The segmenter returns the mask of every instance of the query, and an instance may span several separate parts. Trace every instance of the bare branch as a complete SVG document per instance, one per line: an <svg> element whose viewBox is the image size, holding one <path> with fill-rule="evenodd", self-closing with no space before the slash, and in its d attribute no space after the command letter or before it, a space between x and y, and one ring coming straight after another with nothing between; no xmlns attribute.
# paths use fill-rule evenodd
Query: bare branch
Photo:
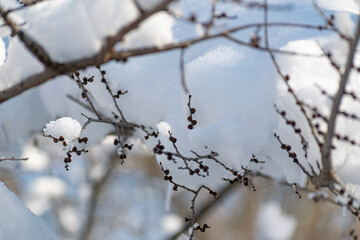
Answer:
<svg viewBox="0 0 360 240"><path fill-rule="evenodd" d="M338 179L334 179L334 173L332 167L331 151L332 141L334 136L336 124L336 119L338 115L341 102L342 98L345 93L345 89L350 73L350 72L353 67L353 62L355 54L355 50L359 40L360 36L360 16L357 23L357 28L355 36L353 40L349 41L349 49L347 61L344 72L341 76L340 81L339 88L334 98L329 120L328 123L328 127L327 132L325 136L325 140L324 145L322 149L322 163L323 167L322 171L324 180L326 185Z"/></svg>
<svg viewBox="0 0 360 240"><path fill-rule="evenodd" d="M65 64L54 63L43 48L23 32L19 30L16 26L8 17L6 12L0 7L0 14L6 22L19 37L20 39L31 52L42 62L52 70L47 69L43 72L32 76L6 90L0 92L0 103L25 91L33 87L37 86L58 75L77 71L77 70L85 68L89 66L100 65L112 59L112 51L115 44L123 39L126 34L135 29L146 19L158 12L166 9L167 7L173 0L165 0L157 6L143 14L134 21L125 27L121 29L118 33L111 37L108 37L102 49L94 56L88 58L70 62Z"/></svg>
<svg viewBox="0 0 360 240"><path fill-rule="evenodd" d="M145 11L140 4L138 0L133 0L133 2L137 8L140 13L143 14L145 13Z"/></svg>
<svg viewBox="0 0 360 240"><path fill-rule="evenodd" d="M54 63L44 48L24 32L20 30L16 24L10 19L9 14L12 11L5 11L1 5L0 7L0 14L2 18L3 18L5 22L11 29L13 33L13 35L17 35L31 53L41 62L45 64L45 66L54 67Z"/></svg>
<svg viewBox="0 0 360 240"><path fill-rule="evenodd" d="M181 78L181 82L183 89L187 95L189 92L189 91L186 84L185 75L184 60L185 48L181 48L180 55L180 70Z"/></svg>
<svg viewBox="0 0 360 240"><path fill-rule="evenodd" d="M19 158L12 157L8 158L0 158L0 161L24 161L28 160L28 156L27 158Z"/></svg>
<svg viewBox="0 0 360 240"><path fill-rule="evenodd" d="M96 65L100 65L111 60L126 61L129 57L140 56L159 52L163 52L181 48L189 47L191 45L210 39L221 37L225 37L231 33L252 28L264 27L264 23L254 23L237 27L212 35L198 38L179 43L171 44L162 48L152 47L115 52L110 51L104 54L106 46L99 53L94 56L87 58L66 63L60 65L56 65L53 69L46 69L43 73L38 73L25 79L19 83L7 89L0 92L0 103L1 103L11 98L16 96L29 89L37 86L59 75L74 72L87 67ZM288 27L318 30L331 30L328 28L323 26L283 22L267 23L267 27ZM122 31L124 36L132 29L127 29L127 31Z"/></svg>
<svg viewBox="0 0 360 240"><path fill-rule="evenodd" d="M106 72L99 67L98 68L102 77L101 81L106 85L106 89L112 98L114 104L117 110L121 117L122 121L127 122L124 115L121 110L115 98L115 96L112 91L105 77Z"/></svg>
<svg viewBox="0 0 360 240"><path fill-rule="evenodd" d="M79 72L75 72L75 74L74 74L76 78L77 82L79 86L82 90L83 91L82 94L83 97L86 98L86 99L90 106L92 111L98 118L99 119L101 119L101 117L95 108L93 103L89 96L88 91L85 87L84 84L81 79L80 76Z"/></svg>

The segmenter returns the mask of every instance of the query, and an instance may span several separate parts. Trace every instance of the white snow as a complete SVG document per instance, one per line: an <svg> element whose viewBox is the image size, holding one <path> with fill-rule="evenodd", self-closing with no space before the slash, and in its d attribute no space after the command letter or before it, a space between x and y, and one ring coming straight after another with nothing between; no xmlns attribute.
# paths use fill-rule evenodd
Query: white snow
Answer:
<svg viewBox="0 0 360 240"><path fill-rule="evenodd" d="M56 177L50 176L42 176L36 178L31 182L30 182L28 187L31 191L26 198L25 201L26 206L32 210L35 214L40 215L44 214L47 210L51 209L52 205L51 206L51 201L60 197L64 194L66 190L66 186L65 182L60 179Z"/></svg>
<svg viewBox="0 0 360 240"><path fill-rule="evenodd" d="M337 12L333 15L335 16L335 21L341 33L342 33L349 37L354 37L354 30L355 25L352 19L350 14L346 12Z"/></svg>
<svg viewBox="0 0 360 240"><path fill-rule="evenodd" d="M78 121L72 118L68 117L62 117L64 118L60 118L55 121L50 121L43 130L46 135L49 135L53 137L58 139L62 136L63 136L66 142L72 142L77 138L80 136L81 131L82 127Z"/></svg>
<svg viewBox="0 0 360 240"><path fill-rule="evenodd" d="M41 196L52 198L54 198L59 197L65 193L66 187L65 183L61 180L58 178L50 176L42 176L44 177L39 177L34 180L31 187L34 191L34 194Z"/></svg>
<svg viewBox="0 0 360 240"><path fill-rule="evenodd" d="M81 226L81 220L79 215L77 211L72 207L63 207L62 207L60 212L59 210L59 219L61 223L66 229L66 230L71 232L74 233L78 232Z"/></svg>
<svg viewBox="0 0 360 240"><path fill-rule="evenodd" d="M285 240L290 239L296 227L296 219L293 217L288 215L282 211L281 207L278 203L274 202L269 202L263 205L262 205L260 211L259 209L257 224L259 231L256 239L273 240Z"/></svg>
<svg viewBox="0 0 360 240"><path fill-rule="evenodd" d="M43 171L47 169L50 163L50 158L47 153L34 146L29 144L30 145L25 146L21 157L25 158L28 157L28 161L22 161L22 165L26 170L33 171Z"/></svg>
<svg viewBox="0 0 360 240"><path fill-rule="evenodd" d="M103 39L108 36L112 35L118 30L136 18L138 14L136 9L131 0L120 0L122 1L109 0L105 2L97 0L86 1L84 0L61 0L57 1L45 1L29 9L24 15L27 22L24 29L40 43L44 46L54 60L61 62L79 59L93 55L101 48Z"/></svg>
<svg viewBox="0 0 360 240"><path fill-rule="evenodd" d="M316 1L318 2L320 6L325 8L329 10L342 11L346 11L355 14L359 14L359 1L357 0L344 0L340 1L334 0L320 0Z"/></svg>
<svg viewBox="0 0 360 240"><path fill-rule="evenodd" d="M193 117L199 122L192 131L187 130L188 96L184 93L180 82L178 50L156 55L132 58L125 64L111 62L102 66L106 72L106 77L113 90L129 90L118 102L127 120L160 130L159 138L167 151L175 151L168 139L169 129L178 140L176 144L181 153L187 156L194 156L189 150L193 150L200 154L207 154L212 150L219 153L219 159L230 166L239 169L243 166L263 172L275 178L285 178L289 182L304 182L305 178L299 167L292 162L273 136L274 132L297 153L300 162L309 170L309 162L318 170L315 162L320 159L320 154L305 120L265 55L261 55L222 39L215 39L187 48L184 61L186 83L193 97L191 102L196 111ZM51 209L51 199L64 197L68 187L61 178L35 174L53 166L48 164L50 159L60 160L54 164L64 164L56 153L48 154L40 146L26 145L19 138L23 139L52 119L62 116L69 116L47 123L43 133L58 138L62 135L69 144L81 135L80 113L85 110L62 96L68 94L79 96L78 86L64 76L0 105L0 123L1 147L7 144L18 147L8 152L17 153L23 151L21 156L30 158L21 165L35 175L29 181L29 192L25 202L35 213L42 214ZM37 40L57 62L70 61L96 54L104 44L104 40L140 16L132 0L57 0L43 2L9 15L18 23L27 23L20 27ZM315 84L319 85L331 94L336 92L339 76L325 57L316 58L276 55L282 70L291 76L290 83L299 97L307 103L315 106L324 114L328 114L332 102L321 95ZM148 19L124 38L118 45L120 49L150 46L162 47L190 36L189 30L203 34L203 27L199 25L186 28L166 12L161 12ZM17 37L9 38L10 31L5 27L0 32L3 38L0 42L0 90L6 89L33 74L41 72L44 68L23 45ZM316 54L322 54L321 46L332 55L335 62L343 69L346 62L347 42L334 35L306 35L285 29L271 31L272 41L285 50ZM115 152L117 147L113 146L114 134L100 142L105 134L113 134L113 128L97 124L85 129L95 136L92 155L97 161L92 162L92 169L88 171L88 159L81 159L72 163L76 171L68 184L79 185L79 190L75 194L83 203L91 192L88 183L83 179L98 180L105 172L104 164L101 160ZM333 152L334 168L345 183L349 193L359 197L360 176L359 150L336 140L337 149ZM282 212L278 203L268 203L261 211L259 218L262 239L285 239L290 238L297 221ZM216 185L226 174L221 167L209 162L210 178L191 176L163 156L157 156L157 160L170 170L175 180L190 187L195 187L202 184L209 186ZM353 13L358 13L358 0L321 0L319 4L329 10L335 10L336 26L349 37L354 35ZM100 80L87 86L93 97L95 105L106 113L116 112L113 102ZM176 6L178 11L186 16L193 12L203 21L208 21L211 0L195 1L187 0ZM304 156L300 140L274 111L274 102L282 110L286 110L288 118L296 120L310 146L307 160ZM67 231L74 232L79 229L77 212L69 206L60 216L60 220ZM337 130L360 140L360 126L353 121L339 117ZM253 11L249 13L239 8L231 8L231 3L219 4L219 10L228 10L239 17L236 21L253 21L260 13ZM134 149L152 149L158 140L151 138L147 141L129 139L129 143L135 143ZM177 216L169 215L163 218L163 231L173 231L178 224ZM345 97L341 107L360 116L358 103ZM360 89L359 74L352 73L348 87L353 90ZM82 76L100 78L99 71L93 67L81 71ZM139 208L135 207L128 212L137 218L128 224L141 225ZM311 0L291 1L273 0L269 3L291 3L310 6ZM13 197L4 187L0 186L0 202ZM260 160L265 160L265 164L255 165L248 163L253 153ZM147 9L160 2L142 0L141 5ZM7 7L18 5L15 1L0 0L0 4ZM34 226L35 220L20 224L27 224L42 234L42 227ZM120 231L111 236L132 236L130 232ZM274 20L289 21L280 14L274 14ZM22 207L20 202L12 214L16 217ZM8 214L8 209L0 210L0 217ZM355 65L360 67L360 57L356 56ZM5 235L4 239L18 239L11 235ZM130 191L125 192L118 190L124 198ZM140 131L133 135L143 137L144 133ZM294 11L294 18L304 14ZM219 29L228 27L220 21ZM325 124L320 124L321 129L325 129ZM138 197L143 199L143 191ZM36 236L31 239L43 239ZM130 189L134 182L129 182Z"/></svg>
<svg viewBox="0 0 360 240"><path fill-rule="evenodd" d="M188 64L189 71L194 71L193 68L210 68L214 67L218 68L236 66L239 62L244 57L243 55L239 50L232 47L226 46L220 46L218 47L205 53L204 55L197 58L189 63Z"/></svg>
<svg viewBox="0 0 360 240"><path fill-rule="evenodd" d="M17 36L9 40L9 45L7 49L7 56L5 61L0 67L0 73L2 77L0 84L0 89L3 90L19 82L29 76L38 73L43 72L44 68L41 64L29 51L20 41Z"/></svg>
<svg viewBox="0 0 360 240"><path fill-rule="evenodd" d="M169 136L169 131L171 134L171 126L169 125L170 124L164 121L162 121L157 124L156 125L157 128L161 134L165 136Z"/></svg>
<svg viewBox="0 0 360 240"><path fill-rule="evenodd" d="M33 214L28 208L26 208L19 198L16 197L13 193L8 190L4 184L0 182L0 204L1 208L0 221L0 239L10 239L25 240L29 239L46 240L51 240L56 239L53 234L41 219Z"/></svg>
<svg viewBox="0 0 360 240"><path fill-rule="evenodd" d="M158 47L161 47L167 44L174 42L174 40L172 32L172 28L175 22L173 18L168 14L164 12L159 12L148 19L142 23L138 29L134 30L128 34L125 38L125 46L130 47L142 47L150 45L150 46L154 45Z"/></svg>
<svg viewBox="0 0 360 240"><path fill-rule="evenodd" d="M173 234L179 231L181 228L183 224L183 218L178 215L174 214L167 214L163 216L161 220L161 225L165 232L169 234Z"/></svg>

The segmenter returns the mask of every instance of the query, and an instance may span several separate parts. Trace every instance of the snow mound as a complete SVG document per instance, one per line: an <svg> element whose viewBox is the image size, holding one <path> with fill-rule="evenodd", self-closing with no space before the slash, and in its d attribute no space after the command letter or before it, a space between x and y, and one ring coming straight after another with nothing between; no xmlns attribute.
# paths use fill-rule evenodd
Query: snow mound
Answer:
<svg viewBox="0 0 360 240"><path fill-rule="evenodd" d="M80 136L81 131L82 127L78 121L69 117L65 117L58 119L55 121L50 121L43 130L46 135L49 135L55 138L59 138L63 136L66 142L70 142L74 140Z"/></svg>

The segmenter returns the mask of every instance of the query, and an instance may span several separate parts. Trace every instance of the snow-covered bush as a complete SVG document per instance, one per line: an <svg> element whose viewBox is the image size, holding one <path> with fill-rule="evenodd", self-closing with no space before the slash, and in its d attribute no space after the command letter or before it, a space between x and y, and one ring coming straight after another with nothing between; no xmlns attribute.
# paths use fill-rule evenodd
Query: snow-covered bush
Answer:
<svg viewBox="0 0 360 240"><path fill-rule="evenodd" d="M254 179L260 177L295 187L295 193L311 192L314 199L327 201L345 208L357 217L360 210L360 165L358 159L360 142L359 81L360 63L357 46L360 36L360 25L356 19L360 3L356 1L301 1L251 0L247 1L205 0L196 1L186 0L60 0L28 1L0 0L0 13L2 21L0 47L0 141L7 144L0 160L24 160L23 169L33 173L26 179L27 185L37 191L25 191L25 203L38 215L44 214L56 200L66 202L67 206L58 215L63 228L77 238L88 239L94 223L95 207L106 182L118 164L128 165L132 156L155 159L169 185L168 200L172 191L184 190L192 195L190 216L184 216L188 226L182 238L193 239L195 232L206 232L209 224L197 222L197 204L200 193L206 192L216 199L224 184L240 184L255 191ZM271 203L264 207L259 217L261 239L288 239L295 229L296 221L282 213L278 203ZM132 234L125 232L112 233L108 239L128 238ZM156 239L167 234L166 229L162 232L149 232L147 237ZM5 187L0 193L0 199L9 195ZM276 215L277 223L266 219L271 214ZM47 231L37 230L44 233L44 239L50 239ZM286 231L279 231L279 224L287 227ZM169 215L172 222L179 222L176 217ZM29 144L28 138L35 139L36 144ZM81 217L79 211L88 213L87 217ZM169 229L181 230L168 223ZM62 163L67 171L58 167ZM129 210L131 216L137 214Z"/></svg>

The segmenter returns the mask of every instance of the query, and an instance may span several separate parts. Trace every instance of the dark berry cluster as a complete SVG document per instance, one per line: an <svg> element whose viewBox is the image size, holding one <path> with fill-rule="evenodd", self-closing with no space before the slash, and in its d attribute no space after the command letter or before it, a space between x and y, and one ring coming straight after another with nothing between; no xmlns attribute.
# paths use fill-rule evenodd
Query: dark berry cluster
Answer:
<svg viewBox="0 0 360 240"><path fill-rule="evenodd" d="M122 146L121 147L121 153L119 153L119 158L121 159L121 163L122 163L125 161L123 160L127 158L127 154L126 156L124 149L128 149L129 151L132 150L133 144L130 145L126 143ZM114 140L114 144L115 146L120 144L120 142L118 138L115 138Z"/></svg>
<svg viewBox="0 0 360 240"><path fill-rule="evenodd" d="M159 139L158 142L158 143L153 149L154 154L158 154L159 155L163 154L163 152L165 148L161 143Z"/></svg>
<svg viewBox="0 0 360 240"><path fill-rule="evenodd" d="M68 163L72 162L72 153L77 153L75 154L79 156L82 154L80 153L85 153L89 151L84 149L78 149L75 145L71 150L67 151L66 154L67 156L64 158L65 168L68 172L69 168L69 167Z"/></svg>
<svg viewBox="0 0 360 240"><path fill-rule="evenodd" d="M72 162L72 153L76 153L79 157L81 154L81 153L85 153L89 151L84 149L79 149L75 146L74 145L72 149L67 151L66 153L66 157L64 158L65 168L68 172L69 168L69 167L68 163ZM68 144L63 136L61 136L58 138L56 138L50 135L45 135L45 134L42 136L52 138L54 143L58 143L61 142L64 147L68 145ZM77 138L78 143L84 143L86 144L88 140L88 138L87 137L79 138L81 137Z"/></svg>
<svg viewBox="0 0 360 240"><path fill-rule="evenodd" d="M189 122L188 129L192 130L197 123L197 119L196 121L193 117L193 114L195 114L196 110L195 108L191 107L191 97L192 97L190 94L188 98L189 100L187 104L189 111L189 115L187 119Z"/></svg>
<svg viewBox="0 0 360 240"><path fill-rule="evenodd" d="M254 154L252 154L252 156L250 160L250 162L254 162L256 164L260 164L261 163L262 164L266 162L264 161L262 161L258 160Z"/></svg>
<svg viewBox="0 0 360 240"><path fill-rule="evenodd" d="M142 131L146 133L146 135L144 137L145 140L148 140L150 136L151 137L157 138L159 134L159 132L155 131L154 131L152 127L149 127L150 131L149 129L148 131L144 125L141 125L140 128Z"/></svg>

